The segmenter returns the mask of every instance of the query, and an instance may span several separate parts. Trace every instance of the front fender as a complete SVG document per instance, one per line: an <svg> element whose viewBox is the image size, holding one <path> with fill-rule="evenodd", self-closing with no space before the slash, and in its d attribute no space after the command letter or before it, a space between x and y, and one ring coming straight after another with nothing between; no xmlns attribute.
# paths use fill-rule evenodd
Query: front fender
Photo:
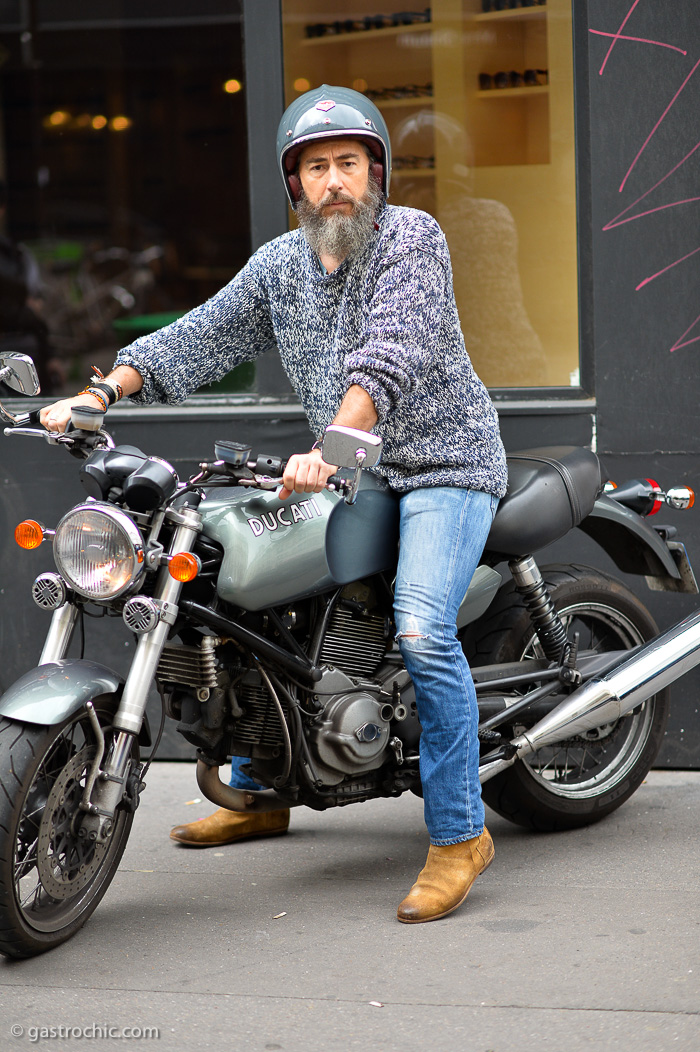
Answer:
<svg viewBox="0 0 700 1052"><path fill-rule="evenodd" d="M600 545L613 560L619 569L626 573L644 575L650 588L657 590L679 591L697 594L698 589L683 545L677 542L667 542L639 515L604 494L597 499L591 513L577 526Z"/></svg>
<svg viewBox="0 0 700 1052"><path fill-rule="evenodd" d="M0 716L28 723L44 725L58 724L85 706L86 702L102 695L115 695L121 688L124 679L107 667L89 660L79 659L65 659L38 666L23 675L0 697Z"/></svg>

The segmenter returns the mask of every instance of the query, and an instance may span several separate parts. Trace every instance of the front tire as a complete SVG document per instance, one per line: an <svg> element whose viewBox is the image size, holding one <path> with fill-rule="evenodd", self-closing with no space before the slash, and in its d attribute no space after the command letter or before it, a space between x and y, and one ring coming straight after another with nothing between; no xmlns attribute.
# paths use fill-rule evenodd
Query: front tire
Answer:
<svg viewBox="0 0 700 1052"><path fill-rule="evenodd" d="M97 906L113 878L126 845L134 814L119 808L109 840L97 844L77 836L77 820L83 815L78 806L96 748L95 736L87 712L83 709L58 726L42 727L0 718L0 953L13 958L31 957L59 945L77 932ZM109 725L109 714L95 701L95 709L103 727Z"/></svg>
<svg viewBox="0 0 700 1052"><path fill-rule="evenodd" d="M575 828L594 823L614 811L633 794L645 778L662 745L670 703L669 690L663 690L615 722L582 735L542 749L522 759L484 784L482 792L485 802L500 815L521 826L542 831L552 831ZM581 650L607 651L629 649L656 637L659 630L645 606L619 580L589 567L569 565L544 568L542 574L570 639L579 631ZM522 598L510 584L504 587L467 649L471 665L519 661L543 656ZM524 729L524 723L515 722L505 733L518 734Z"/></svg>

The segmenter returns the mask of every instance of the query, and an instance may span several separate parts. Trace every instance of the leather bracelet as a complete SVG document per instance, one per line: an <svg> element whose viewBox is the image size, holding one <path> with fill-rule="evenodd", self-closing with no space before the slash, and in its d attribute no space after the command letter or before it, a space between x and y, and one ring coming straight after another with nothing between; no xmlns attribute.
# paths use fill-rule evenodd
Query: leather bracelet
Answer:
<svg viewBox="0 0 700 1052"><path fill-rule="evenodd" d="M110 389L114 396L112 400L112 403L119 401L125 396L121 385L115 381L109 378L103 378L102 384ZM100 387L100 384L94 385Z"/></svg>
<svg viewBox="0 0 700 1052"><path fill-rule="evenodd" d="M89 389L92 391L96 390L101 391L106 398L109 406L117 401L117 394L112 385L105 381L97 383L92 383Z"/></svg>

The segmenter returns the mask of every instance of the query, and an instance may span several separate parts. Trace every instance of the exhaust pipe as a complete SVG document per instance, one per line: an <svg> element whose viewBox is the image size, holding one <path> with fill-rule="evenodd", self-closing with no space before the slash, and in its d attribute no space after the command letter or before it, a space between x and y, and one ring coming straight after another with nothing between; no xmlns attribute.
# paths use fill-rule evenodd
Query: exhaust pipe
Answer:
<svg viewBox="0 0 700 1052"><path fill-rule="evenodd" d="M273 790L250 791L237 789L220 781L218 767L209 766L202 760L198 760L196 774L198 785L205 797L219 806L236 812L261 813L296 806L299 801L291 801L279 795Z"/></svg>
<svg viewBox="0 0 700 1052"><path fill-rule="evenodd" d="M669 630L635 651L634 655L621 661L616 668L599 678L593 679L573 692L568 698L530 729L511 741L517 753L508 759L498 759L490 763L486 756L479 777L484 782L512 764L515 760L563 739L581 734L617 720L682 676L700 663L700 611L683 619Z"/></svg>

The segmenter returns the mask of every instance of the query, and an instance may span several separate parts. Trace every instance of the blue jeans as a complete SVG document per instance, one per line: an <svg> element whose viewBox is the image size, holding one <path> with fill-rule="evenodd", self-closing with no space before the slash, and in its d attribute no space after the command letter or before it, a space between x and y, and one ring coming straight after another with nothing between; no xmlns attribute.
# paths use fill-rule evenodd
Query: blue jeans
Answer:
<svg viewBox="0 0 700 1052"><path fill-rule="evenodd" d="M423 788L425 818L431 842L440 845L456 843L477 836L483 831L484 815L479 778L478 708L471 674L456 634L456 615L481 556L499 499L483 492L452 487L437 487L411 490L400 498L400 548L394 604L398 646L415 687L417 708L422 727L420 746L420 769ZM262 788L238 769L248 759L233 757L231 783L235 788L254 790Z"/></svg>

